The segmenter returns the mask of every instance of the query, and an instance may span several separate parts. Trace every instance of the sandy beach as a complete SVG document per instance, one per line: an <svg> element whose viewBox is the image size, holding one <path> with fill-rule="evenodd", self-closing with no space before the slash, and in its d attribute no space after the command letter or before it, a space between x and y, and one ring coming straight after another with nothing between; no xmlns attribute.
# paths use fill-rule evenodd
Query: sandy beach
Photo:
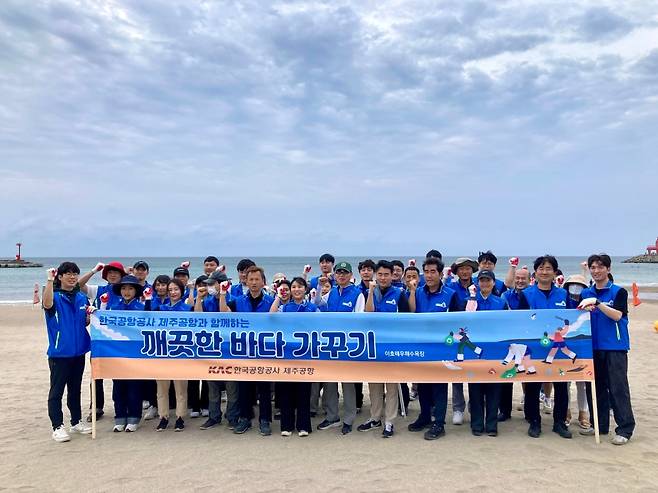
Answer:
<svg viewBox="0 0 658 493"><path fill-rule="evenodd" d="M4 382L0 388L0 404L4 426L0 438L0 489L19 491L211 491L228 488L233 491L449 491L658 491L658 412L658 387L653 356L658 353L658 334L652 326L658 318L658 303L646 302L630 311L632 344L629 375L637 427L631 443L622 447L611 446L607 435L597 447L593 438L579 436L575 419L571 426L575 438L566 441L550 431L552 416L544 415L542 437L534 440L526 435L527 426L521 412L514 410L512 420L501 424L497 438L471 436L467 422L462 426L446 425L447 436L434 442L424 441L421 434L407 432L406 425L418 414L418 402L411 403L410 418L398 418L395 437L384 441L379 431L341 436L338 428L313 433L307 438L280 438L278 422L274 422L272 437L262 437L253 430L239 437L223 426L205 432L198 429L201 419L187 419L184 433L154 433L155 421L145 422L136 434L112 434L111 383L106 383L106 417L98 423L98 438L93 442L90 436L73 436L69 443L56 443L50 438L51 429L47 414L48 373L46 333L41 309L28 306L0 306L0 334L5 352L2 363ZM370 416L367 396L364 410L357 419L357 425ZM83 403L89 402L89 386L83 385ZM577 415L574 386L572 394L572 414ZM515 386L515 406L518 401L520 386ZM89 382L89 364L84 378Z"/></svg>

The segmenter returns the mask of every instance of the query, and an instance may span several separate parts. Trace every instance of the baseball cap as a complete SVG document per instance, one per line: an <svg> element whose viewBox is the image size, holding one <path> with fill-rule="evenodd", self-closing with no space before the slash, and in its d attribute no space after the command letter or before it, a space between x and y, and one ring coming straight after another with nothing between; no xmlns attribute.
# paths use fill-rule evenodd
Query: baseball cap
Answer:
<svg viewBox="0 0 658 493"><path fill-rule="evenodd" d="M489 270L483 270L478 273L477 279L479 280L482 278L488 278L495 282L496 278L494 272Z"/></svg>
<svg viewBox="0 0 658 493"><path fill-rule="evenodd" d="M183 267L178 267L174 269L173 274L174 278L177 275L184 275L188 277L190 276L189 270L187 268Z"/></svg>
<svg viewBox="0 0 658 493"><path fill-rule="evenodd" d="M214 271L205 281L206 284L214 284L215 282L219 283L230 280L224 272Z"/></svg>
<svg viewBox="0 0 658 493"><path fill-rule="evenodd" d="M350 263L344 261L337 264L336 264L334 268L334 272L341 270L348 271L346 272L352 273L352 267Z"/></svg>
<svg viewBox="0 0 658 493"><path fill-rule="evenodd" d="M134 269L142 268L148 271L149 269L150 271L149 266L147 262L142 260L138 260L133 266L133 270Z"/></svg>

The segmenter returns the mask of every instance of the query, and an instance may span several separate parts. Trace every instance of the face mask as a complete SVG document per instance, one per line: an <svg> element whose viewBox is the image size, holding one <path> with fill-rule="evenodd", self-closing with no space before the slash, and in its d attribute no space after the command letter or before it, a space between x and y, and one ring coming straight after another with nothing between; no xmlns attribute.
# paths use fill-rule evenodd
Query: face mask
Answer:
<svg viewBox="0 0 658 493"><path fill-rule="evenodd" d="M216 288L214 287L208 287L208 295L212 296L216 296L216 295L218 292Z"/></svg>
<svg viewBox="0 0 658 493"><path fill-rule="evenodd" d="M568 291L570 295L575 296L579 296L583 290L585 288L581 285L577 284L570 284L568 288Z"/></svg>

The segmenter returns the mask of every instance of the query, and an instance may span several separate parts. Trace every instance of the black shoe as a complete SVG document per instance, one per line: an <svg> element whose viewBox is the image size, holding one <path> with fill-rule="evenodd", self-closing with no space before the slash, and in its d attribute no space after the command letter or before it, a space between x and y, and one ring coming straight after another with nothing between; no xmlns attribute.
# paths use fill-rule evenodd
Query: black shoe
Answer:
<svg viewBox="0 0 658 493"><path fill-rule="evenodd" d="M342 434L345 435L352 432L352 425L349 425L344 423L342 427Z"/></svg>
<svg viewBox="0 0 658 493"><path fill-rule="evenodd" d="M424 430L431 425L431 422L425 421L418 418L417 420L412 423L411 422L408 426L408 431L415 432L419 432Z"/></svg>
<svg viewBox="0 0 658 493"><path fill-rule="evenodd" d="M572 434L569 430L565 425L561 423L558 423L553 425L553 427L552 431L558 434L563 438L570 439L572 438Z"/></svg>
<svg viewBox="0 0 658 493"><path fill-rule="evenodd" d="M201 430L205 430L210 429L220 424L221 423L211 418L208 418L200 427Z"/></svg>
<svg viewBox="0 0 658 493"><path fill-rule="evenodd" d="M429 440L435 440L445 435L445 431L444 426L436 423L433 423L430 428L430 429L426 431L424 435L424 439Z"/></svg>
<svg viewBox="0 0 658 493"><path fill-rule="evenodd" d="M166 418L161 418L159 423L156 429L157 432L164 431L168 426L168 419Z"/></svg>
<svg viewBox="0 0 658 493"><path fill-rule="evenodd" d="M102 419L104 415L104 411L102 410L97 410L96 413L96 420L98 420ZM86 418L86 421L89 423L93 422L92 421L92 415L90 412Z"/></svg>
<svg viewBox="0 0 658 493"><path fill-rule="evenodd" d="M472 434L475 436L482 436L483 432L479 430L472 430Z"/></svg>
<svg viewBox="0 0 658 493"><path fill-rule="evenodd" d="M330 421L326 419L316 426L318 430L323 430L334 427L340 426L340 419L338 419L334 421Z"/></svg>
<svg viewBox="0 0 658 493"><path fill-rule="evenodd" d="M528 431L528 435L533 438L539 438L539 437L541 433L541 425L537 423L530 423L530 425Z"/></svg>
<svg viewBox="0 0 658 493"><path fill-rule="evenodd" d="M273 419L276 420L280 420L281 418L281 412L276 412L274 415Z"/></svg>
<svg viewBox="0 0 658 493"><path fill-rule="evenodd" d="M233 431L233 433L238 434L242 434L249 430L250 429L252 425L251 420L246 420L248 419L241 418L238 422Z"/></svg>
<svg viewBox="0 0 658 493"><path fill-rule="evenodd" d="M512 417L511 416L504 413L499 413L497 417L497 421L499 422L503 422L508 420Z"/></svg>
<svg viewBox="0 0 658 493"><path fill-rule="evenodd" d="M572 363L574 363L574 365L577 358L577 355L574 354L574 357L572 359Z"/></svg>
<svg viewBox="0 0 658 493"><path fill-rule="evenodd" d="M310 412L310 416L311 418L315 418L317 415L317 413L315 412Z"/></svg>
<svg viewBox="0 0 658 493"><path fill-rule="evenodd" d="M488 431L487 434L489 437L496 437L498 436L498 432L496 431Z"/></svg>
<svg viewBox="0 0 658 493"><path fill-rule="evenodd" d="M394 434L394 426L391 424L387 424L389 425L385 425L382 435L385 438L389 438L393 436Z"/></svg>
<svg viewBox="0 0 658 493"><path fill-rule="evenodd" d="M269 436L272 434L270 422L265 420L261 420L259 426L259 430L261 435L264 436Z"/></svg>
<svg viewBox="0 0 658 493"><path fill-rule="evenodd" d="M179 417L176 419L175 426L175 431L178 432L183 431L185 427L183 418Z"/></svg>
<svg viewBox="0 0 658 493"><path fill-rule="evenodd" d="M379 420L369 420L364 423L358 426L357 430L361 432L369 431L382 426L382 422Z"/></svg>

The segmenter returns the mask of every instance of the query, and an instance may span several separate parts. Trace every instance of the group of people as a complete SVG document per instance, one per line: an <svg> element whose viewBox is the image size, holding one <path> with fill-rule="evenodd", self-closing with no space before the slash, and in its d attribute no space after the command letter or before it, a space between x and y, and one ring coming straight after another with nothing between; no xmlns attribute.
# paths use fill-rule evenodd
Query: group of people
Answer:
<svg viewBox="0 0 658 493"><path fill-rule="evenodd" d="M69 441L71 433L90 433L91 415L82 419L80 396L86 353L90 350L89 315L94 309L217 312L431 312L579 308L590 312L600 433L609 433L611 408L617 425L612 443L623 446L631 437L635 426L627 377L627 352L629 348L627 291L613 282L609 255L593 254L583 264L583 272L565 278L555 257L546 255L537 258L530 269L511 257L504 280L495 275L498 259L491 251L481 252L477 260L462 257L446 268L439 250L430 250L419 267L413 259L406 265L399 260L364 260L357 265L358 280L351 264L324 253L319 259L320 275L308 279L312 266L305 265L300 275L290 280L283 274L274 274L272 285L267 285L265 271L249 259L241 259L237 266L239 281L232 286L224 267L214 255L204 259L204 275L190 281L189 262L185 262L170 275L158 275L150 284L148 263L141 260L126 270L120 262L100 264L82 276L76 263L67 262L48 270L43 300L49 343L50 388L48 406L55 442ZM260 434L271 435L273 417L280 419L281 436L307 436L312 432L311 417L325 413L316 430L338 427L344 435L352 432L363 403L363 383L342 383L343 410L339 411L339 383L220 381L114 380L112 394L115 415L114 432L135 432L142 421L159 417L156 431L169 429L170 409L175 409L174 431L183 431L186 416L207 418L199 427L206 431L222 423L222 392L226 392L225 417L234 433L241 434L251 429L257 403ZM405 412L411 399L419 399L420 413L407 430L422 433L427 441L444 436L448 398L448 383L399 384L370 382L370 417L355 428L362 432L380 429L384 438L393 437L398 413ZM470 426L474 436L497 436L499 422L510 418L513 409L511 383L468 383ZM553 432L570 439L569 383L553 383L554 403L550 399L551 385L528 381L523 384L523 409L530 437L537 438L541 435L541 408L553 410ZM577 384L580 434L594 435L591 385ZM452 423L461 426L467 406L462 384L452 384ZM96 380L96 419L104 417L103 381ZM65 387L72 424L67 430L63 425L62 398ZM572 357L564 341L555 339L554 348ZM91 277L100 272L106 285L90 285Z"/></svg>

